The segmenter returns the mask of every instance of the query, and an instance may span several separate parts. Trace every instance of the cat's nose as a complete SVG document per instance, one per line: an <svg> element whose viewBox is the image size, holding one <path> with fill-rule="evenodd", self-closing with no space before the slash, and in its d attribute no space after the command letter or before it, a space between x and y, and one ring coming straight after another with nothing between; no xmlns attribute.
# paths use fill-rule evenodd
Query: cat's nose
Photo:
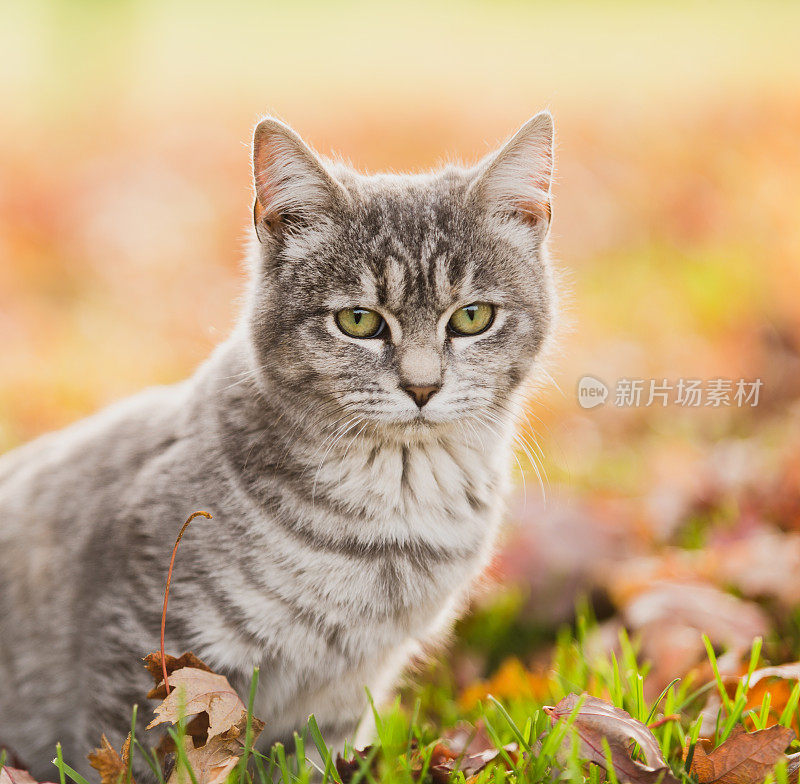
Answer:
<svg viewBox="0 0 800 784"><path fill-rule="evenodd" d="M440 385L427 385L423 386L407 385L402 388L413 399L418 407L422 408L440 388Z"/></svg>

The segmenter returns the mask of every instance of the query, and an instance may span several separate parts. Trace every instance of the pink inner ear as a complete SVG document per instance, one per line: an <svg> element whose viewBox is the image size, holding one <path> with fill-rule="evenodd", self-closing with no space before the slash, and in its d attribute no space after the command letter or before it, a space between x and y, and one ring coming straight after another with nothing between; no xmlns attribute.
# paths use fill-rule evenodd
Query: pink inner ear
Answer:
<svg viewBox="0 0 800 784"><path fill-rule="evenodd" d="M527 200L519 203L517 213L526 220L536 223L543 222L549 223L551 219L551 207L549 199L543 199L541 200Z"/></svg>
<svg viewBox="0 0 800 784"><path fill-rule="evenodd" d="M255 143L254 160L255 180L258 204L256 208L261 224L274 228L284 223L287 216L308 216L322 213L329 205L335 185L313 152L297 138L290 138L288 129L260 127Z"/></svg>
<svg viewBox="0 0 800 784"><path fill-rule="evenodd" d="M536 219L549 221L551 217L550 196L550 190L553 164L552 151L550 147L538 147L534 157L537 163L535 168L530 175L530 183L532 187L524 195L521 200L523 204L523 211Z"/></svg>
<svg viewBox="0 0 800 784"><path fill-rule="evenodd" d="M264 209L259 200L258 197L255 198L253 209L253 215L254 223L259 223L264 216Z"/></svg>
<svg viewBox="0 0 800 784"><path fill-rule="evenodd" d="M275 214L267 214L268 207L275 204L277 194L274 183L275 171L279 153L277 145L265 141L259 148L259 153L255 159L256 178L257 186L256 210L258 214L257 220L263 219L270 221L274 219ZM274 213L275 209L269 212Z"/></svg>
<svg viewBox="0 0 800 784"><path fill-rule="evenodd" d="M280 215L286 207L287 197L286 189L293 174L293 162L297 152L289 141L278 135L272 135L259 145L254 159L254 165L256 173L257 209L261 220L271 223L280 219Z"/></svg>
<svg viewBox="0 0 800 784"><path fill-rule="evenodd" d="M553 160L550 139L537 136L524 135L514 139L498 152L479 182L479 189L490 208L515 215L532 224L549 223L551 217L550 198L550 188Z"/></svg>

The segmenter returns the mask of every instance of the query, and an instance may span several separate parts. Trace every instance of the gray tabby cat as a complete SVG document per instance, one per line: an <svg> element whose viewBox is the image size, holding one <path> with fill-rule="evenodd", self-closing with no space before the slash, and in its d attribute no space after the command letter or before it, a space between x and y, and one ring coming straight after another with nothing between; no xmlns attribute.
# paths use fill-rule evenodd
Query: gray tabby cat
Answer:
<svg viewBox="0 0 800 784"><path fill-rule="evenodd" d="M148 679L139 659L157 648L165 571L176 530L191 511L206 508L215 519L194 521L177 557L167 628L168 651L193 650L245 694L254 666L262 668L255 713L267 721L263 744L290 739L312 711L332 745L352 737L365 714L365 685L380 700L415 653L446 634L490 557L503 510L516 414L554 323L556 300L545 245L549 225L553 135L551 115L541 112L502 147L472 168L450 166L431 174L366 176L320 158L284 123L267 118L256 127L253 152L256 198L249 293L237 328L188 381L144 392L58 433L47 435L0 458L0 740L18 752L36 778L52 778L55 742L60 740L70 763L85 772L84 756L104 731L119 748L136 701L144 724Z"/></svg>

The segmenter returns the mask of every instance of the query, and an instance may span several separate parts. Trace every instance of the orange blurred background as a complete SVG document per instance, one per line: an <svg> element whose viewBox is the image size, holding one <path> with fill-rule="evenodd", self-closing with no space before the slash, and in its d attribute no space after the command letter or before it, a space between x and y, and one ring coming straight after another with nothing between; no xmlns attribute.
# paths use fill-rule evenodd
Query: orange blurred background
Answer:
<svg viewBox="0 0 800 784"><path fill-rule="evenodd" d="M483 154L537 110L548 106L556 117L559 150L552 247L564 277L567 327L552 372L554 379L532 405L528 436L538 438L549 481L636 492L649 474L691 475L694 460L722 436L750 433L757 418L785 410L800 393L800 142L800 5L793 3L514 2L302 2L277 4L237 0L222 5L170 0L35 0L0 7L2 134L0 145L0 452L149 384L184 378L230 329L242 284L243 239L250 219L249 135L260 114L269 112L284 118L322 153L338 152L363 169L420 169L449 157L471 160ZM765 383L759 410L602 407L586 412L576 404L576 380L588 372L612 384L621 377L761 377Z"/></svg>

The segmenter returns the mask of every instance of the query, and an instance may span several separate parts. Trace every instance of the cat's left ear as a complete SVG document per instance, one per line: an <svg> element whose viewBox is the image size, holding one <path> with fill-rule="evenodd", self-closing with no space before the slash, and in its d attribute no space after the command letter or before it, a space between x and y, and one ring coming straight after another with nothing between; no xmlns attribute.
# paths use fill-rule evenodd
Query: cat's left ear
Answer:
<svg viewBox="0 0 800 784"><path fill-rule="evenodd" d="M259 239L262 243L278 236L287 229L311 224L329 212L339 200L345 198L344 188L326 170L320 158L307 146L296 132L283 122L270 117L261 121L255 129L253 144L253 164L256 199L254 205L254 225Z"/></svg>
<svg viewBox="0 0 800 784"><path fill-rule="evenodd" d="M516 216L535 229L543 239L549 226L551 215L551 185L553 170L553 151L554 129L552 115L545 110L527 121L507 143L478 166L478 173L469 190L470 197L480 200L484 208L496 213Z"/></svg>

